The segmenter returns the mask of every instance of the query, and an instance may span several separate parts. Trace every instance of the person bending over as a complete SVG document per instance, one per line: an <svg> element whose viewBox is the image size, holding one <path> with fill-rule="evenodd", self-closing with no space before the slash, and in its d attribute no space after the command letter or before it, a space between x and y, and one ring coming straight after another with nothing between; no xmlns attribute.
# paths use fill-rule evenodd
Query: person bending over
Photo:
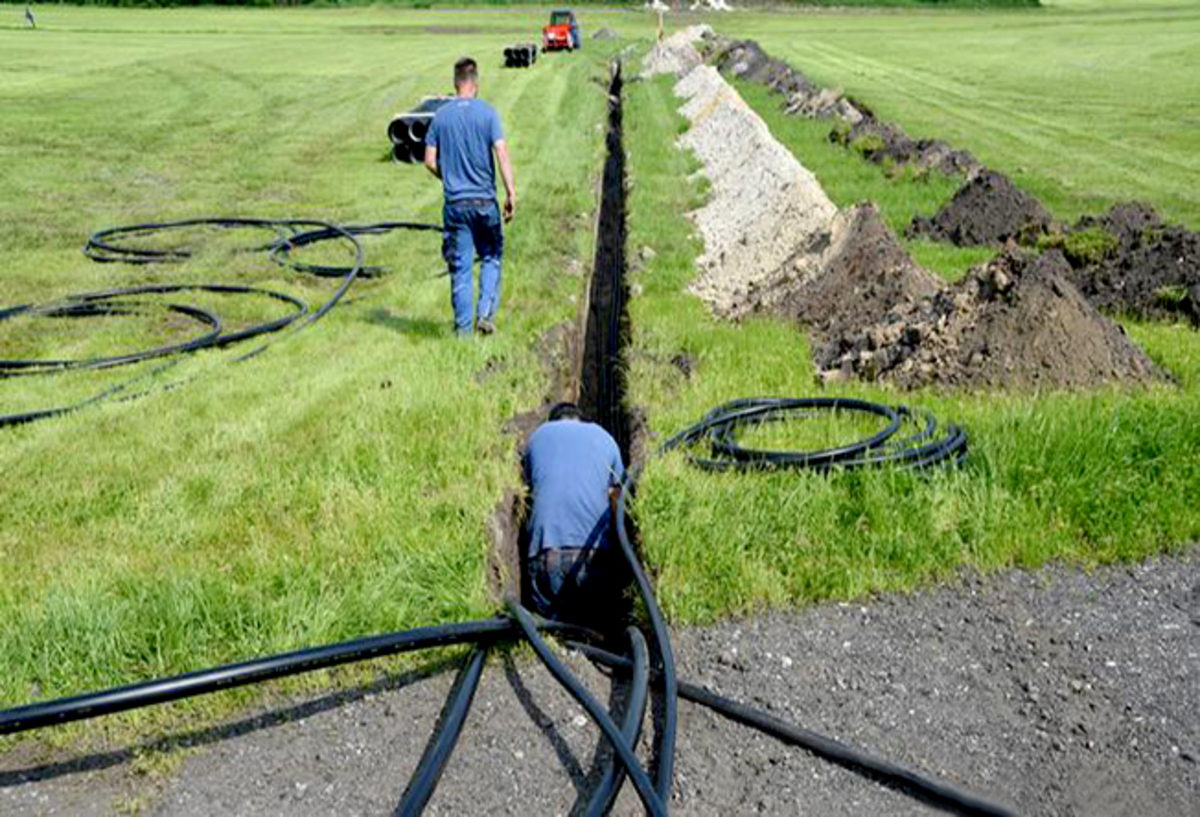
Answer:
<svg viewBox="0 0 1200 817"><path fill-rule="evenodd" d="M497 112L485 101L478 99L478 67L470 57L458 60L454 68L455 99L438 109L425 136L425 167L444 184L443 255L449 267L455 332L464 337L476 330L486 335L496 331L495 316L499 304L504 240L500 212L496 199L495 165L498 161L506 195L503 218L510 222L515 215L517 199L514 176L505 136ZM473 304L475 253L481 257L478 300Z"/></svg>
<svg viewBox="0 0 1200 817"><path fill-rule="evenodd" d="M617 603L627 575L621 555L610 539L615 500L626 472L617 443L601 426L585 421L577 405L562 402L551 409L548 419L529 438L524 457L524 476L530 492L531 510L528 522L527 579L528 600L537 613L547 618L604 628L616 624L620 611Z"/></svg>

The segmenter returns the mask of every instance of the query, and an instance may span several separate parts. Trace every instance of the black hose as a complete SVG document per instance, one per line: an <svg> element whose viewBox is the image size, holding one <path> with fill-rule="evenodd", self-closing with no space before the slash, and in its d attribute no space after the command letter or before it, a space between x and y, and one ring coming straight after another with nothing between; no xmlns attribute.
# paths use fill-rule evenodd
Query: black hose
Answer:
<svg viewBox="0 0 1200 817"><path fill-rule="evenodd" d="M632 655L630 688L621 725L621 732L631 747L636 747L639 740L648 697L649 659L645 639L639 630L630 626L626 631ZM609 812L623 782L624 769L616 763L613 756L605 765L600 780L582 813L588 817L599 817Z"/></svg>
<svg viewBox="0 0 1200 817"><path fill-rule="evenodd" d="M389 633L320 647L311 648L119 687L97 692L32 704L0 711L0 735L19 733L52 725L92 718L354 662L411 651L475 641L489 641L517 636L521 631L511 620L498 618L424 627L402 632ZM580 628L558 622L540 622L538 626L554 631L590 634Z"/></svg>
<svg viewBox="0 0 1200 817"><path fill-rule="evenodd" d="M195 228L268 230L276 236L271 242L242 249L267 252L271 259L298 272L342 279L333 294L315 310L294 296L262 288L229 284L159 284L128 287L68 296L45 308L27 304L0 308L0 321L28 314L87 317L106 313L103 303L143 295L190 291L267 296L293 307L284 317L258 323L234 332L222 332L219 316L196 307L175 305L164 307L209 324L211 330L184 343L154 347L122 355L84 360L40 360L0 361L0 377L77 369L95 369L140 362L155 358L167 358L167 363L78 401L0 416L0 427L20 425L69 413L122 394L131 399L150 390L131 392L133 385L171 368L177 355L226 346L289 329L299 331L311 325L333 309L361 274L382 272L381 267L367 267L357 235L375 235L394 230L440 231L441 226L409 222L391 222L343 227L316 220L302 219L277 220L235 217L204 218L141 224L99 230L89 237L83 252L94 261L140 264L185 262L194 255L188 247L162 248L131 246L128 240ZM333 239L348 241L354 252L353 264L344 266L315 265L296 262L290 256L291 249ZM234 359L243 362L262 353L269 345L269 340ZM140 308L136 303L108 304L107 315L118 309L130 311Z"/></svg>
<svg viewBox="0 0 1200 817"><path fill-rule="evenodd" d="M183 304L163 304L158 307L165 311L185 316L206 327L204 332L183 342L152 347L122 354L78 359L0 359L0 377L27 376L67 370L95 370L115 367L213 346L221 335L222 325L219 316L207 310ZM95 293L85 296L73 296L64 302L45 306L6 310L0 314L0 323L15 316L57 318L104 317L139 314L145 311L145 305L120 302L115 300L130 293L124 291L115 290L105 293Z"/></svg>
<svg viewBox="0 0 1200 817"><path fill-rule="evenodd" d="M936 419L926 411L924 425L919 431L906 437L895 438L905 421L919 422L908 407L893 407L854 398L751 398L731 401L713 409L698 422L675 435L661 446L660 453L679 448L687 450L690 461L702 469L715 471L782 468L848 469L889 464L916 468L962 461L967 451L968 437L960 427L952 424L938 437ZM814 451L781 451L749 449L738 443L737 434L741 428L796 418L807 418L816 413L855 412L877 415L887 420L885 427L868 437L845 445ZM696 456L690 449L707 439L712 449L709 457Z"/></svg>
<svg viewBox="0 0 1200 817"><path fill-rule="evenodd" d="M477 646L460 672L449 694L446 711L435 740L428 744L412 777L396 813L400 817L416 817L422 813L434 791L460 736L481 677L488 651L487 647Z"/></svg>
<svg viewBox="0 0 1200 817"><path fill-rule="evenodd" d="M663 723L658 735L657 750L656 791L661 802L670 802L678 716L675 661L669 634L652 588L634 548L627 529L626 518L628 498L640 470L636 468L628 472L622 484L617 504L616 521L617 538L623 554L633 573L636 586L645 606L651 625L655 645L662 667L663 689Z"/></svg>
<svg viewBox="0 0 1200 817"><path fill-rule="evenodd" d="M631 746L602 705L573 675L570 671L552 652L539 634L532 616L516 599L508 598L507 607L536 653L550 672L583 707L602 730L630 777L648 813L655 815L666 815L666 807L655 791L654 785L639 761Z"/></svg>
<svg viewBox="0 0 1200 817"><path fill-rule="evenodd" d="M812 752L838 764L868 772L949 810L972 817L1016 817L1013 810L896 763L882 759L811 730L803 729L752 707L710 692L699 686L683 681L678 681L679 694L686 699L706 707L730 719ZM634 667L629 660L585 643L568 642L568 646L578 650L599 663L627 673ZM661 680L661 675L655 672L656 680Z"/></svg>

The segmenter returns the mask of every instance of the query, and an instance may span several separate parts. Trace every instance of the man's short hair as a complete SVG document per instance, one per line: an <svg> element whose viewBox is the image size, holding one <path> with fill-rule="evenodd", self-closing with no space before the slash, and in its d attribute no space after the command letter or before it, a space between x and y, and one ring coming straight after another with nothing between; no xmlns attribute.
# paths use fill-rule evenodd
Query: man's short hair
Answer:
<svg viewBox="0 0 1200 817"><path fill-rule="evenodd" d="M571 419L582 420L583 416L581 411L577 405L571 402L560 402L552 407L549 413L548 420L552 421Z"/></svg>
<svg viewBox="0 0 1200 817"><path fill-rule="evenodd" d="M461 87L464 83L478 83L478 67L476 62L473 58L467 57L463 57L456 62L454 68L454 83L456 87Z"/></svg>

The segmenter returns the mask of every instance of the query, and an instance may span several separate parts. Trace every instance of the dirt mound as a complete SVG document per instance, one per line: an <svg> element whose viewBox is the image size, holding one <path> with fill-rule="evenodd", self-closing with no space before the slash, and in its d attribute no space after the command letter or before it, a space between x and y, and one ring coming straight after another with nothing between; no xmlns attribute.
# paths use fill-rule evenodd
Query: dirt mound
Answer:
<svg viewBox="0 0 1200 817"><path fill-rule="evenodd" d="M966 151L954 149L942 141L930 139L911 140L900 127L879 120L866 105L844 95L840 90L822 87L783 61L773 58L753 40L739 40L718 48L713 61L720 70L737 78L762 84L787 98L783 106L785 113L813 118L834 117L846 123L830 132L830 141L856 150L867 159L877 164L912 164L950 174L961 173L971 177L983 170L982 164Z"/></svg>
<svg viewBox="0 0 1200 817"><path fill-rule="evenodd" d="M611 29L606 27L598 29L592 36L592 39L597 40L605 40L614 39L618 37L617 33Z"/></svg>
<svg viewBox="0 0 1200 817"><path fill-rule="evenodd" d="M866 203L842 211L833 221L829 243L823 252L815 274L779 285L784 289L771 299L771 312L796 318L824 337L839 337L879 321L892 309L934 295L941 287L941 281L915 264L894 235L883 222L874 204Z"/></svg>
<svg viewBox="0 0 1200 817"><path fill-rule="evenodd" d="M787 95L799 93L815 95L821 92L821 88L786 63L771 57L753 40L742 40L731 43L716 54L714 60L716 67L721 71L732 75L737 78L766 85L775 92Z"/></svg>
<svg viewBox="0 0 1200 817"><path fill-rule="evenodd" d="M1057 250L1039 256L1009 247L1001 256L976 269L962 281L921 300L900 304L868 328L831 338L815 357L826 378L855 376L870 380L887 380L908 388L927 385L1020 386L1043 388L1092 386L1107 382L1147 382L1161 375L1153 363L1127 339L1122 330L1099 314L1070 282L1071 268Z"/></svg>
<svg viewBox="0 0 1200 817"><path fill-rule="evenodd" d="M875 164L911 164L949 174L962 174L971 179L984 171L983 165L969 152L953 148L941 140L929 139L912 140L900 127L879 120L859 103L853 106L859 116L850 127L835 128L829 135L830 141L858 152L862 157Z"/></svg>
<svg viewBox="0 0 1200 817"><path fill-rule="evenodd" d="M1051 236L1045 243L1061 248L1073 268L1072 279L1092 304L1105 311L1148 318L1172 318L1183 316L1200 327L1200 234L1178 226L1166 225L1151 206L1137 202L1117 204L1102 217L1085 217L1064 233Z"/></svg>
<svg viewBox="0 0 1200 817"><path fill-rule="evenodd" d="M910 238L919 236L952 243L959 246L998 245L1011 241L1027 244L1049 230L1052 221L1050 215L1038 200L1021 191L1005 175L985 169L958 190L950 202L932 218L915 217L906 233Z"/></svg>

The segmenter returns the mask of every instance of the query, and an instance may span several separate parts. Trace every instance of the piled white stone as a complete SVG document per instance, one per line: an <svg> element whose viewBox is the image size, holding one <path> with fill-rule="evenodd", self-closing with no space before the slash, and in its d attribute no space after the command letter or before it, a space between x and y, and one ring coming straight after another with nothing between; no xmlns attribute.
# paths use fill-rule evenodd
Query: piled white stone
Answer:
<svg viewBox="0 0 1200 817"><path fill-rule="evenodd" d="M808 277L820 271L823 250L829 246L837 208L827 197L814 175L772 136L766 124L714 68L703 64L687 72L675 87L675 93L686 101L681 111L691 124L680 144L697 155L712 186L709 201L692 215L706 246L698 262L702 271L689 289L707 302L717 315L733 318L770 306L771 293L788 289L779 285L791 279Z"/></svg>
<svg viewBox="0 0 1200 817"><path fill-rule="evenodd" d="M658 42L644 58L642 75L648 77L660 74L682 74L701 64L704 60L695 45L705 38L714 36L711 27L707 25L695 25L681 30Z"/></svg>

